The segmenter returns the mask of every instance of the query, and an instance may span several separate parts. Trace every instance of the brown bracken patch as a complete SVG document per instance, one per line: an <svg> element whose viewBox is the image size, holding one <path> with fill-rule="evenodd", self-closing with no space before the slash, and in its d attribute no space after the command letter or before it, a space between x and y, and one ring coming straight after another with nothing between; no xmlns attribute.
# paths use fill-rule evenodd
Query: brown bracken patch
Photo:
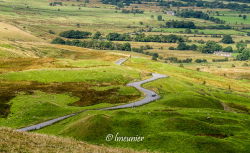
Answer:
<svg viewBox="0 0 250 153"><path fill-rule="evenodd" d="M8 58L4 59L1 59L0 62L0 73L3 73L13 71L19 71L31 69L37 69L45 67L56 67L55 62L56 60L52 58Z"/></svg>
<svg viewBox="0 0 250 153"><path fill-rule="evenodd" d="M5 117L8 115L10 107L11 104L8 103L11 99L15 97L19 92L23 92L26 94L33 94L35 90L36 91L40 91L48 93L52 93L61 94L65 93L69 94L73 96L79 97L80 100L72 104L71 105L83 107L84 106L88 106L97 104L102 103L113 103L111 104L119 103L123 103L128 102L137 98L139 98L139 95L123 95L119 94L119 87L115 87L110 89L98 91L92 88L95 87L104 87L108 85L102 84L92 85L87 83L81 82L76 82L54 83L47 83L49 84L44 83L25 81L10 82L6 81L0 81L0 117Z"/></svg>

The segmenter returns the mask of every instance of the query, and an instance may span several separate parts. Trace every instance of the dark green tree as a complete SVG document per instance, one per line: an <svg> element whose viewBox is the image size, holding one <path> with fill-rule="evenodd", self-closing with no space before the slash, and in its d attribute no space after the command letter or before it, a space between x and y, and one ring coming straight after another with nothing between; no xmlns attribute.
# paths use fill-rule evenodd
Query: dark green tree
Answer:
<svg viewBox="0 0 250 153"><path fill-rule="evenodd" d="M224 35L221 41L222 43L226 44L230 44L234 43L233 39L232 39L231 35Z"/></svg>
<svg viewBox="0 0 250 153"><path fill-rule="evenodd" d="M158 21L162 21L163 19L162 15L158 15L157 19Z"/></svg>
<svg viewBox="0 0 250 153"><path fill-rule="evenodd" d="M53 39L51 43L54 44L65 44L65 40L61 39L63 38L58 37L54 39Z"/></svg>
<svg viewBox="0 0 250 153"><path fill-rule="evenodd" d="M239 42L236 44L237 52L241 53L247 46L247 44L242 42Z"/></svg>
<svg viewBox="0 0 250 153"><path fill-rule="evenodd" d="M158 53L153 53L152 56L152 60L158 60L156 59L160 56L159 55Z"/></svg>
<svg viewBox="0 0 250 153"><path fill-rule="evenodd" d="M211 54L215 52L216 51L221 51L222 50L222 46L213 41L208 41L205 45L200 48L200 50L202 53L206 53Z"/></svg>
<svg viewBox="0 0 250 153"><path fill-rule="evenodd" d="M245 49L241 52L243 53L241 53L238 55L237 55L236 59L241 61L250 60L250 49Z"/></svg>
<svg viewBox="0 0 250 153"><path fill-rule="evenodd" d="M233 52L233 48L230 46L226 47L221 50L224 52Z"/></svg>
<svg viewBox="0 0 250 153"><path fill-rule="evenodd" d="M243 15L243 19L246 20L247 19L247 15Z"/></svg>
<svg viewBox="0 0 250 153"><path fill-rule="evenodd" d="M98 31L94 34L93 39L100 39L100 38L102 34Z"/></svg>

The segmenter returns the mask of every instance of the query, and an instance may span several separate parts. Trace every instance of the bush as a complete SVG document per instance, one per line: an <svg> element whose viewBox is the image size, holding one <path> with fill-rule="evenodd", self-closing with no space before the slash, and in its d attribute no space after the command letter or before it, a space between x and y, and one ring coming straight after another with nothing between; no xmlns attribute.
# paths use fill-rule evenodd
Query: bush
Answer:
<svg viewBox="0 0 250 153"><path fill-rule="evenodd" d="M192 62L192 58L187 58L182 60L178 60L178 58L174 57L169 57L165 59L166 62L169 61L173 63L191 63Z"/></svg>
<svg viewBox="0 0 250 153"><path fill-rule="evenodd" d="M47 31L51 34L55 34L55 32L51 30Z"/></svg>
<svg viewBox="0 0 250 153"><path fill-rule="evenodd" d="M98 31L94 34L93 39L100 39L100 38L102 34Z"/></svg>
<svg viewBox="0 0 250 153"><path fill-rule="evenodd" d="M170 48L169 46L169 50L175 50L175 48L171 46Z"/></svg>
<svg viewBox="0 0 250 153"><path fill-rule="evenodd" d="M250 58L250 49L245 49L241 52L243 53L241 53L238 55L237 55L236 59L242 61L249 60Z"/></svg>
<svg viewBox="0 0 250 153"><path fill-rule="evenodd" d="M224 52L233 52L233 48L230 46L226 47L221 50Z"/></svg>
<svg viewBox="0 0 250 153"><path fill-rule="evenodd" d="M212 59L213 62L224 62L229 60L227 57L223 59Z"/></svg>
<svg viewBox="0 0 250 153"><path fill-rule="evenodd" d="M163 19L162 15L158 15L157 18L158 21L162 21Z"/></svg>
<svg viewBox="0 0 250 153"><path fill-rule="evenodd" d="M230 44L234 43L234 42L231 36L229 35L224 35L221 41L222 43L226 44Z"/></svg>
<svg viewBox="0 0 250 153"><path fill-rule="evenodd" d="M245 63L241 66L246 67L250 66L246 63Z"/></svg>
<svg viewBox="0 0 250 153"><path fill-rule="evenodd" d="M164 60L169 61L175 63L176 63L178 59L175 57L169 57Z"/></svg>
<svg viewBox="0 0 250 153"><path fill-rule="evenodd" d="M181 64L178 66L184 68L184 66L185 65Z"/></svg>
<svg viewBox="0 0 250 153"><path fill-rule="evenodd" d="M196 59L195 62L198 63L206 63L208 61L205 59Z"/></svg>
<svg viewBox="0 0 250 153"><path fill-rule="evenodd" d="M65 41L62 39L58 37L54 39L53 39L51 43L54 44L65 44Z"/></svg>

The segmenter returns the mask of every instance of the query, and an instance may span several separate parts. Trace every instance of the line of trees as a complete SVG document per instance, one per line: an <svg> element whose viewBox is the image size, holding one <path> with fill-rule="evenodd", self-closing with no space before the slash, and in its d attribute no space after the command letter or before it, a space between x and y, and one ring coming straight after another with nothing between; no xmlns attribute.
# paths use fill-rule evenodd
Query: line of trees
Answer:
<svg viewBox="0 0 250 153"><path fill-rule="evenodd" d="M129 6L131 4L138 3L136 4L140 4L143 2L140 0L101 0L103 4L108 4L115 5L120 8L123 8L125 6Z"/></svg>
<svg viewBox="0 0 250 153"><path fill-rule="evenodd" d="M249 3L250 3L250 1L248 0L225 0L223 1L236 2Z"/></svg>
<svg viewBox="0 0 250 153"><path fill-rule="evenodd" d="M195 26L194 22L190 21L182 21L173 20L166 22L165 26L162 27L171 28L183 28L196 29L196 24Z"/></svg>
<svg viewBox="0 0 250 153"><path fill-rule="evenodd" d="M224 47L224 48L219 44L217 42L211 41L209 41L204 44L200 46L198 46L195 44L189 45L184 42L179 42L177 47L176 48L174 47L169 47L169 50L191 50L195 51L198 50L203 53L211 54L215 52L216 51L229 52L233 52L233 48L230 46ZM246 46L243 46L243 44L240 44L236 45L239 49L237 50L244 50Z"/></svg>
<svg viewBox="0 0 250 153"><path fill-rule="evenodd" d="M192 58L180 59L179 59L176 57L167 57L166 59L165 57L165 62L169 62L168 61L172 63L190 63L194 60ZM200 63L205 63L208 61L205 59L197 59L193 62Z"/></svg>
<svg viewBox="0 0 250 153"><path fill-rule="evenodd" d="M51 6L55 6L59 5L62 6L64 4L61 2L52 2L48 4Z"/></svg>
<svg viewBox="0 0 250 153"><path fill-rule="evenodd" d="M211 2L207 1L193 0L183 0L179 1L161 1L159 2L159 6L164 6L168 8L175 7L197 7L212 8L212 9L216 8L229 9L233 10L246 11L250 10L250 6L246 4L230 3L225 3L217 1L213 1ZM182 1L184 2L181 2Z"/></svg>
<svg viewBox="0 0 250 153"><path fill-rule="evenodd" d="M148 45L144 46L140 46L139 48L131 47L131 44L129 43L122 43L124 44L114 43L109 41L105 41L93 40L89 41L71 40L65 40L59 37L58 37L54 39L53 39L51 43L53 44L57 44L74 46L86 48L90 48L100 50L116 50L127 51L131 51L148 55L152 56L152 60L157 60L157 59L159 56L159 54L157 53L148 52L147 50L145 53L145 50L152 49L152 47Z"/></svg>
<svg viewBox="0 0 250 153"><path fill-rule="evenodd" d="M207 63L207 60L205 59L196 59L195 62L198 63Z"/></svg>
<svg viewBox="0 0 250 153"><path fill-rule="evenodd" d="M145 42L153 42L170 43L183 42L185 41L183 37L171 34L172 35L152 35L138 34L133 37L132 37L128 34L110 33L106 36L106 38L107 40L112 41L128 41Z"/></svg>
<svg viewBox="0 0 250 153"><path fill-rule="evenodd" d="M224 24L226 22L222 20L221 20L218 18L210 17L208 14L201 11L196 11L188 9L183 10L176 13L178 14L175 15L185 18L197 18L207 20L209 20L216 23L220 24Z"/></svg>
<svg viewBox="0 0 250 153"><path fill-rule="evenodd" d="M175 7L197 7L212 8L217 8L228 9L244 11L250 10L250 6L246 4L232 3L230 2L250 2L247 0L227 0L225 1L230 1L229 3L225 3L218 1L209 2L211 1L192 0L188 0L174 1L153 0L100 0L103 2L101 3L115 5L120 8L122 8L131 4L140 4L144 2L158 2L159 7L160 6L164 6L168 8Z"/></svg>
<svg viewBox="0 0 250 153"><path fill-rule="evenodd" d="M212 59L212 62L224 62L229 61L228 57L223 58L225 59Z"/></svg>
<svg viewBox="0 0 250 153"><path fill-rule="evenodd" d="M100 32L96 32L92 37L92 39L100 39L105 38L109 41L128 41L147 42L153 42L170 43L183 42L185 41L183 37L171 34L169 35L153 35L137 34L134 36L129 35L131 34L124 33L126 34L114 33L109 33L106 37L102 37L102 35ZM73 39L78 39L91 38L89 37L93 34L90 32L74 30L68 30L70 31L65 31L60 33L59 36L66 38Z"/></svg>
<svg viewBox="0 0 250 153"><path fill-rule="evenodd" d="M59 34L61 37L75 39L80 39L87 38L93 34L90 32L75 30L68 30L70 31L66 31L62 32Z"/></svg>
<svg viewBox="0 0 250 153"><path fill-rule="evenodd" d="M166 63L168 61L170 61L172 63L191 63L193 59L192 58L180 59L176 58L178 57L169 57L165 58Z"/></svg>
<svg viewBox="0 0 250 153"><path fill-rule="evenodd" d="M80 47L96 49L103 50L118 50L127 51L131 51L131 44L129 43L122 43L124 44L115 43L108 41L104 41L92 40L88 41L72 40L66 40L66 41L61 38L58 37L51 41L53 42L50 43L55 44L60 44L65 45L76 46Z"/></svg>
<svg viewBox="0 0 250 153"><path fill-rule="evenodd" d="M145 12L143 10L135 9L130 10L124 9L122 9L122 13L129 14L129 13L138 14L142 14Z"/></svg>

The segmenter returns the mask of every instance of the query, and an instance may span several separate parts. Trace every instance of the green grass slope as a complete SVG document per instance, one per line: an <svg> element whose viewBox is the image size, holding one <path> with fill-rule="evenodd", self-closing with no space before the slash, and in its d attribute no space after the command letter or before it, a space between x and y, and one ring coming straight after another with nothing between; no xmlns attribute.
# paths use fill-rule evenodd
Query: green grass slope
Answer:
<svg viewBox="0 0 250 153"><path fill-rule="evenodd" d="M149 151L171 152L180 153L216 153L227 152L231 153L248 151L250 142L249 135L249 129L250 119L248 111L249 109L249 100L248 93L221 88L229 83L239 90L249 90L249 85L237 80L225 79L201 72L194 71L144 59L134 58L124 64L127 66L169 75L171 77L154 81L142 86L157 92L163 97L159 100L137 108L112 111L93 111L84 113L79 116L76 116L40 130L37 132L52 134L67 137L72 137L79 140L86 141L96 144L102 144L142 150L146 148ZM106 134L114 134L118 133L122 136L145 136L145 141L137 143L132 143L117 142L113 141L109 142L105 141ZM223 104L227 105L232 109L226 110ZM236 107L230 104L238 105L242 107ZM203 84L205 79L208 84ZM245 88L239 89L240 86Z"/></svg>
<svg viewBox="0 0 250 153"><path fill-rule="evenodd" d="M136 153L136 151L125 149L113 148L101 146L91 145L84 142L77 141L72 139L68 139L64 138L45 135L32 133L20 132L15 131L11 129L5 128L0 128L0 152L17 153L15 152L26 153L30 153L34 152L47 153L47 152L54 153L59 153L57 152L66 153L70 153L68 152L75 153L115 153L119 152L124 153Z"/></svg>

